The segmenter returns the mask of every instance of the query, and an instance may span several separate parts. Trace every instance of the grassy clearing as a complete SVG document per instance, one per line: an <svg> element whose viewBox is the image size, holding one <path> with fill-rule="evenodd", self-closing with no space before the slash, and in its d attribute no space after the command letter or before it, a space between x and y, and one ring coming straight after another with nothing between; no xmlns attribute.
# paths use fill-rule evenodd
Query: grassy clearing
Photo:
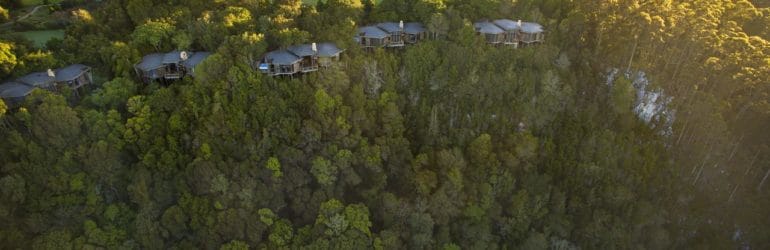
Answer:
<svg viewBox="0 0 770 250"><path fill-rule="evenodd" d="M33 31L19 32L14 34L19 34L25 37L30 40L32 40L37 48L45 48L45 43L53 38L58 38L62 39L64 36L64 29L59 29L57 30L49 30Z"/></svg>
<svg viewBox="0 0 770 250"><path fill-rule="evenodd" d="M308 5L316 5L318 1L323 1L325 2L327 0L302 0L303 4ZM377 4L381 2L383 0L373 0L372 2L375 4Z"/></svg>
<svg viewBox="0 0 770 250"><path fill-rule="evenodd" d="M46 4L47 1L47 4L59 3L63 0L47 0L49 1L41 0L23 0L21 1L23 6L33 6L45 4Z"/></svg>

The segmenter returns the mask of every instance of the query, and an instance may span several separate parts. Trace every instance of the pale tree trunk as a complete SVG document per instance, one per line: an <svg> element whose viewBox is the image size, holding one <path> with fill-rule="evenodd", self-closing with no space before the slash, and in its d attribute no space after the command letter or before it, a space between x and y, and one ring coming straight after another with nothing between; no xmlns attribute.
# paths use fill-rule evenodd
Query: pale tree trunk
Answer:
<svg viewBox="0 0 770 250"><path fill-rule="evenodd" d="M734 156L737 151L739 146L745 135L742 135L740 139L739 139L737 144L736 144L727 161L729 162Z"/></svg>
<svg viewBox="0 0 770 250"><path fill-rule="evenodd" d="M680 142L686 133L687 132L687 128L689 121L689 119L687 119L684 124L681 132L680 133L676 142L676 145L679 145Z"/></svg>
<svg viewBox="0 0 770 250"><path fill-rule="evenodd" d="M682 65L687 57L689 57L690 52L691 48L690 50L691 45L690 47L689 43L687 47L686 47L684 55L680 58L676 64L671 80L673 81L678 75L680 71Z"/></svg>
<svg viewBox="0 0 770 250"><path fill-rule="evenodd" d="M733 199L735 193L740 186L740 183L738 183L733 190L730 195L727 202L730 203Z"/></svg>
<svg viewBox="0 0 770 250"><path fill-rule="evenodd" d="M769 168L763 178L759 184L757 188L757 191L760 191L762 187L766 180L767 180L768 176L770 176L770 170Z"/></svg>
<svg viewBox="0 0 770 250"><path fill-rule="evenodd" d="M626 73L630 72L630 68L631 68L636 51L638 44L638 36L635 36L635 42L633 47L632 50L629 60L628 65L626 71Z"/></svg>
<svg viewBox="0 0 770 250"><path fill-rule="evenodd" d="M750 101L749 101L742 107L734 118L733 121L734 122L738 121L740 118L744 113L746 111L752 106ZM753 94L750 94L750 96L753 96Z"/></svg>
<svg viewBox="0 0 770 250"><path fill-rule="evenodd" d="M700 169L697 174L695 179L694 180L692 184L694 186L696 185L702 173L705 166L705 164L701 166Z"/></svg>
<svg viewBox="0 0 770 250"><path fill-rule="evenodd" d="M744 174L744 176L749 174L752 169L753 169L753 165L755 162L759 154L759 152L758 150L756 154L755 152L755 156L752 159L752 160L749 165L749 166Z"/></svg>

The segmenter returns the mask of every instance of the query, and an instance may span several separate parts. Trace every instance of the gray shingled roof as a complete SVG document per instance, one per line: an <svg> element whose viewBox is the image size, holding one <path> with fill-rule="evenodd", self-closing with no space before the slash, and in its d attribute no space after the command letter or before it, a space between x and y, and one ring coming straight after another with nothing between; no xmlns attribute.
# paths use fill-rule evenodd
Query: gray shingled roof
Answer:
<svg viewBox="0 0 770 250"><path fill-rule="evenodd" d="M137 68L143 71L148 71L153 70L159 68L163 66L162 63L164 55L165 54L156 53L155 53L144 56L141 62L136 65Z"/></svg>
<svg viewBox="0 0 770 250"><path fill-rule="evenodd" d="M506 31L513 31L520 30L521 28L518 23L518 21L515 21L507 19L499 19L492 22L496 25Z"/></svg>
<svg viewBox="0 0 770 250"><path fill-rule="evenodd" d="M478 22L474 23L474 26L478 32L486 34L499 34L505 32L501 28L492 23L488 22Z"/></svg>
<svg viewBox="0 0 770 250"><path fill-rule="evenodd" d="M281 65L288 65L293 64L301 60L299 57L286 50L280 50L276 51L268 52L265 56L265 61L268 63L276 64Z"/></svg>
<svg viewBox="0 0 770 250"><path fill-rule="evenodd" d="M162 60L161 64L167 64L178 63L182 61L181 55L181 51L174 50L174 51L169 52L164 54Z"/></svg>
<svg viewBox="0 0 770 250"><path fill-rule="evenodd" d="M383 23L376 24L378 25L376 26L383 30L390 33L399 32L403 30L399 27L399 23L393 22L385 22Z"/></svg>
<svg viewBox="0 0 770 250"><path fill-rule="evenodd" d="M75 64L62 68L55 70L56 79L55 77L56 82L62 82L74 80L80 76L84 73L91 69L90 67L85 65L79 64Z"/></svg>
<svg viewBox="0 0 770 250"><path fill-rule="evenodd" d="M361 37L376 38L384 38L389 36L389 33L377 27L373 26L366 26L358 28L358 32Z"/></svg>
<svg viewBox="0 0 770 250"><path fill-rule="evenodd" d="M0 98L8 98L23 97L28 95L34 88L34 87L24 84L16 82L7 82L0 85Z"/></svg>
<svg viewBox="0 0 770 250"><path fill-rule="evenodd" d="M191 54L188 59L181 63L187 68L194 68L209 56L212 54L209 52L196 52Z"/></svg>
<svg viewBox="0 0 770 250"><path fill-rule="evenodd" d="M317 53L312 50L312 45L310 44L300 44L302 45L298 45L290 46L288 49L289 51L297 56L302 57L315 55Z"/></svg>
<svg viewBox="0 0 770 250"><path fill-rule="evenodd" d="M408 34L417 34L422 33L427 31L421 23L414 22L411 22L409 23L405 23L404 32Z"/></svg>
<svg viewBox="0 0 770 250"><path fill-rule="evenodd" d="M522 22L522 26L521 28L522 32L529 33L539 33L543 32L543 28L541 24L530 22Z"/></svg>
<svg viewBox="0 0 770 250"><path fill-rule="evenodd" d="M324 57L330 57L335 56L342 52L343 52L343 50L339 48L333 43L321 43L317 45L319 53L319 56Z"/></svg>
<svg viewBox="0 0 770 250"><path fill-rule="evenodd" d="M54 84L55 78L48 75L48 72L34 72L36 73L31 73L22 77L18 78L16 81L35 87L47 87Z"/></svg>

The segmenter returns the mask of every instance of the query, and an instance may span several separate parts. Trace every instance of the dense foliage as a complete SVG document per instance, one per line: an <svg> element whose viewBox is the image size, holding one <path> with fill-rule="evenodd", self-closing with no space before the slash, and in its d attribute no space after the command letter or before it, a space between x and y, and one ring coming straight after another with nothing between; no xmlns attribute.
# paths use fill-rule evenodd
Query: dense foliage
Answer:
<svg viewBox="0 0 770 250"><path fill-rule="evenodd" d="M0 40L0 75L10 77L69 62L93 65L105 81L82 99L35 90L22 107L11 109L0 103L0 248L65 249L100 248L193 249L301 248L326 249L625 249L770 247L768 174L770 101L770 10L766 1L724 0L649 1L493 0L344 0L327 0L311 6L296 0L108 0L92 9L75 9L65 39L48 42L48 51L34 51L23 39ZM332 41L347 49L341 62L332 68L294 78L266 78L254 70L254 62L268 49L315 41ZM174 49L216 51L196 69L196 77L168 84L139 84L131 67L143 54ZM424 22L436 39L400 50L361 51L351 39L357 25L399 19ZM540 21L548 31L545 44L517 49L487 46L470 23L486 16ZM607 71L645 72L651 83L671 96L672 127L644 122L633 110L638 98L630 73L607 82Z"/></svg>

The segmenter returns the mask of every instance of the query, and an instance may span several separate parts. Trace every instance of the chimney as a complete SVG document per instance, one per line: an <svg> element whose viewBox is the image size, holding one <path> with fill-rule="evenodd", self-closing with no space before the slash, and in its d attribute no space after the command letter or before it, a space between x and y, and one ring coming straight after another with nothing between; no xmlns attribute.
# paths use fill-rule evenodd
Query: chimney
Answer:
<svg viewBox="0 0 770 250"><path fill-rule="evenodd" d="M522 25L522 20L518 20L518 21L517 23L520 28Z"/></svg>
<svg viewBox="0 0 770 250"><path fill-rule="evenodd" d="M52 69L48 69L47 72L48 76L54 78L55 78L55 73Z"/></svg>
<svg viewBox="0 0 770 250"><path fill-rule="evenodd" d="M399 27L402 31L404 28L404 23L402 19L399 24Z"/></svg>
<svg viewBox="0 0 770 250"><path fill-rule="evenodd" d="M315 53L316 53L318 52L316 43L312 43L311 46L312 51Z"/></svg>

